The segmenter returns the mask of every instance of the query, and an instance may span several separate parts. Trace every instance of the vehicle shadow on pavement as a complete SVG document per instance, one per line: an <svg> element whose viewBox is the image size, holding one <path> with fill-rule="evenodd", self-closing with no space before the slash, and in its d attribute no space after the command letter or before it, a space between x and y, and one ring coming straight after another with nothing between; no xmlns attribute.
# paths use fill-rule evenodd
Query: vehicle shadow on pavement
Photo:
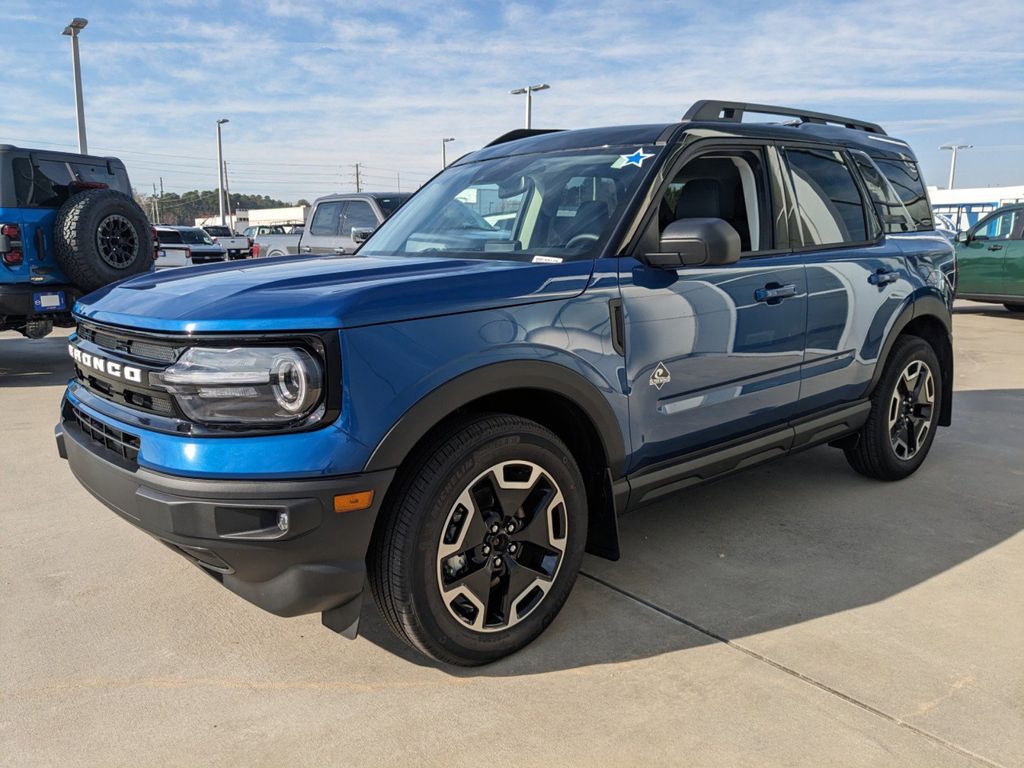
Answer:
<svg viewBox="0 0 1024 768"><path fill-rule="evenodd" d="M62 335L56 335L41 339L30 340L13 334L0 334L0 388L11 387L26 387L63 385L74 375L73 364L67 353L67 339Z"/></svg>
<svg viewBox="0 0 1024 768"><path fill-rule="evenodd" d="M456 677L525 675L634 660L724 640L735 640L882 601L934 577L1003 542L1024 528L1021 500L1024 496L1024 389L955 392L954 427L940 430L929 459L914 476L898 483L882 483L863 478L849 469L840 450L822 447L695 488L624 516L620 521L622 557L616 564L589 556L565 608L546 633L520 653L487 667L463 670L437 666ZM361 635L413 663L429 664L392 637L371 605L364 609Z"/></svg>

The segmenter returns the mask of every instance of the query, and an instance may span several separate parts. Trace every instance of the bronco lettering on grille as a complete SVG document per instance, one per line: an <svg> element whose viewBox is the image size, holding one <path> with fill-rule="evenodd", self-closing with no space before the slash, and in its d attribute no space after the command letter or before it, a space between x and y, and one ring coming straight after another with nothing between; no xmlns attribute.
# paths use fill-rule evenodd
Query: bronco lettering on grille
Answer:
<svg viewBox="0 0 1024 768"><path fill-rule="evenodd" d="M112 377L124 379L131 382L141 383L141 369L105 359L97 355L84 352L70 343L68 347L69 355L84 368L91 368Z"/></svg>

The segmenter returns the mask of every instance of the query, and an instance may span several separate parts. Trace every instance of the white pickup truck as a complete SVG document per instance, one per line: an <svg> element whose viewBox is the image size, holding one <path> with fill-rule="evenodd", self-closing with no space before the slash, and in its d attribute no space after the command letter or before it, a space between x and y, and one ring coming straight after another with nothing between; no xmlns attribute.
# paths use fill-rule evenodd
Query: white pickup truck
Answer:
<svg viewBox="0 0 1024 768"><path fill-rule="evenodd" d="M208 225L202 229L219 245L227 251L229 260L249 258L252 252L252 242L248 237L236 235L228 226Z"/></svg>

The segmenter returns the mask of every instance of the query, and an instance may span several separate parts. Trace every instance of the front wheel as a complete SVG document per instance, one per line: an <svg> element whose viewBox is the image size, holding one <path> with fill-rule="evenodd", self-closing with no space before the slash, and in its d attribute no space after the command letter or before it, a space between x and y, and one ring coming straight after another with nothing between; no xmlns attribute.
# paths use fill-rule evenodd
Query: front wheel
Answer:
<svg viewBox="0 0 1024 768"><path fill-rule="evenodd" d="M375 536L368 570L371 589L381 613L395 634L414 648L442 662L468 666L484 664L519 650L538 636L556 616L572 588L582 560L587 531L586 499L582 478L573 456L557 436L539 424L514 415L477 415L450 426L411 457L389 500L384 520Z"/></svg>
<svg viewBox="0 0 1024 768"><path fill-rule="evenodd" d="M872 405L868 418L852 446L845 447L845 455L850 465L860 474L880 480L900 480L912 474L923 462L933 442L943 397L941 369L936 354L927 342L916 336L900 336L895 342L882 376L871 398Z"/></svg>

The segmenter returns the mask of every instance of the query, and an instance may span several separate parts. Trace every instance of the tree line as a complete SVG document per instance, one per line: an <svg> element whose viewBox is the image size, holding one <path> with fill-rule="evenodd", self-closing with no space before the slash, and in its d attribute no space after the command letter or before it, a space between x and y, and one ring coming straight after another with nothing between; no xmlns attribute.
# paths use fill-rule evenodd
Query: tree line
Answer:
<svg viewBox="0 0 1024 768"><path fill-rule="evenodd" d="M179 225L191 225L199 218L216 216L219 212L217 190L192 190L181 194L170 192L159 195L144 195L136 194L136 199L155 223ZM300 199L294 203L280 200L264 195L254 195L231 192L230 197L230 210L233 211L310 205L306 199Z"/></svg>

